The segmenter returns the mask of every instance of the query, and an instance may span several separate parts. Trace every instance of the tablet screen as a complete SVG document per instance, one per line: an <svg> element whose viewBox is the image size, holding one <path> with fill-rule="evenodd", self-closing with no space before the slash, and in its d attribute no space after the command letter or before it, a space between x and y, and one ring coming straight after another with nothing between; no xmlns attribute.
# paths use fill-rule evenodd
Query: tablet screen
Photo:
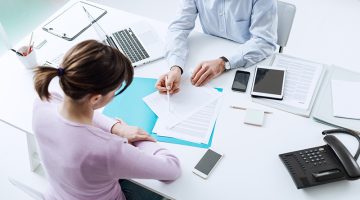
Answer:
<svg viewBox="0 0 360 200"><path fill-rule="evenodd" d="M267 93L276 95L280 95L282 94L282 90L284 75L284 71L282 70L273 69L257 68L257 74L256 72L255 82L253 90L254 92L263 93Z"/></svg>

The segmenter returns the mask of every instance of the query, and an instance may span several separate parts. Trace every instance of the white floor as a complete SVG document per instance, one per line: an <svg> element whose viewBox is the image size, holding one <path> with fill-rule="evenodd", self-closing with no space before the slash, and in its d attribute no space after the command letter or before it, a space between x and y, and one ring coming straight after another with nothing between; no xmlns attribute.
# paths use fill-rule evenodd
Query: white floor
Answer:
<svg viewBox="0 0 360 200"><path fill-rule="evenodd" d="M297 5L297 11L292 32L289 40L288 45L285 49L285 53L313 60L324 63L334 64L355 70L360 72L360 63L359 56L360 38L359 40L360 30L359 22L360 16L360 0L285 0ZM8 183L7 177L11 176L20 177L28 172L29 168L25 134L15 129L0 121L0 151L2 155L0 167L0 199L31 199ZM158 20L169 23L174 16L179 5L179 0L94 0L94 2L100 3ZM24 30L24 36L31 30ZM60 5L62 0L54 0ZM34 28L37 24L32 25Z"/></svg>
<svg viewBox="0 0 360 200"><path fill-rule="evenodd" d="M27 147L25 134L2 122L0 124L0 152L2 153L1 157L0 172L0 199L8 200L14 200L21 199L26 200L31 198L16 188L8 182L8 177L21 177L21 174L28 173L29 167L27 152Z"/></svg>

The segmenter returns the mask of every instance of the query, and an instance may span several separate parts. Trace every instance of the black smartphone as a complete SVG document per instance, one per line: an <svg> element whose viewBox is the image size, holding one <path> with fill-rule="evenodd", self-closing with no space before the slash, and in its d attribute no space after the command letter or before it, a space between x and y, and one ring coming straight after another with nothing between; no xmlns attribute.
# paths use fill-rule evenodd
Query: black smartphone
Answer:
<svg viewBox="0 0 360 200"><path fill-rule="evenodd" d="M250 72L237 70L236 72L232 86L232 90L236 91L245 92L246 92L247 87L249 78L250 76Z"/></svg>

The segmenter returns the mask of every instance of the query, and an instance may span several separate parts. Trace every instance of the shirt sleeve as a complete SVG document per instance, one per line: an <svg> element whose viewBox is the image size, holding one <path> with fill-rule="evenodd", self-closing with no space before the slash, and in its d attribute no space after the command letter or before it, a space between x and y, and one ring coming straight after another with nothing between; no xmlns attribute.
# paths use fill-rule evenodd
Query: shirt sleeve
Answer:
<svg viewBox="0 0 360 200"><path fill-rule="evenodd" d="M179 66L184 69L184 67L188 54L188 48L187 39L190 32L194 29L195 25L195 21L198 14L198 11L194 0L184 0L179 14L177 18L169 25L166 40L166 56L168 64L171 67L175 65Z"/></svg>
<svg viewBox="0 0 360 200"><path fill-rule="evenodd" d="M108 158L109 162L109 166L110 176L117 179L122 178L129 179L133 178L146 179L154 179L159 180L164 182L176 180L180 176L181 172L180 167L180 163L177 157L169 152L167 149L161 147L158 143L146 141L143 141L135 143L135 146L129 144L125 141L122 141L122 144L114 143L110 146L109 153L110 157Z"/></svg>
<svg viewBox="0 0 360 200"><path fill-rule="evenodd" d="M240 45L236 54L226 56L230 63L230 68L247 67L253 65L259 62L269 56L274 52L276 48L277 34L277 2L274 0L258 0L254 2L251 18L251 22L249 30L252 37L245 43Z"/></svg>
<svg viewBox="0 0 360 200"><path fill-rule="evenodd" d="M101 113L97 111L94 112L93 121L93 125L103 130L104 131L111 133L111 129L115 123L116 124L118 122L117 120L106 116Z"/></svg>

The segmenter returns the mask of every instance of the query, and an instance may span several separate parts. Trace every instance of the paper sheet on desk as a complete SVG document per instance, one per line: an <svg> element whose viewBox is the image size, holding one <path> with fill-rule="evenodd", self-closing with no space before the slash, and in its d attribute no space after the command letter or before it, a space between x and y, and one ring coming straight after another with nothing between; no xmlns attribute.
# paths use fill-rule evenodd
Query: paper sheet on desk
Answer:
<svg viewBox="0 0 360 200"><path fill-rule="evenodd" d="M284 94L285 94L282 103L285 104L298 107L303 109L307 109L310 104L312 96L316 87L317 82L320 78L323 67L323 65L318 63L310 62L305 60L297 59L295 60L291 58L277 56L274 61L272 65L273 66L283 67L287 70L286 74L286 78Z"/></svg>
<svg viewBox="0 0 360 200"><path fill-rule="evenodd" d="M348 118L353 119L360 119L360 82L353 82L337 80L332 80L331 85L332 89L333 111L333 115L336 117Z"/></svg>
<svg viewBox="0 0 360 200"><path fill-rule="evenodd" d="M214 125L216 121L217 115L218 115L221 103L221 98L216 100L211 103L192 115L188 118L172 128L167 128L166 123L159 117L154 127L153 132L159 134L157 135L175 138L192 142L199 143L207 144L209 140L213 130Z"/></svg>
<svg viewBox="0 0 360 200"><path fill-rule="evenodd" d="M204 107L210 104L221 96L221 93L215 89L208 87L195 87L189 83L185 83L181 85L181 90L177 93L170 96L170 102L171 112L169 112L168 107L167 95L159 94L157 91L143 98L144 101L151 109L161 120L162 124L166 124L168 127L172 127L185 120L192 115L200 110Z"/></svg>

